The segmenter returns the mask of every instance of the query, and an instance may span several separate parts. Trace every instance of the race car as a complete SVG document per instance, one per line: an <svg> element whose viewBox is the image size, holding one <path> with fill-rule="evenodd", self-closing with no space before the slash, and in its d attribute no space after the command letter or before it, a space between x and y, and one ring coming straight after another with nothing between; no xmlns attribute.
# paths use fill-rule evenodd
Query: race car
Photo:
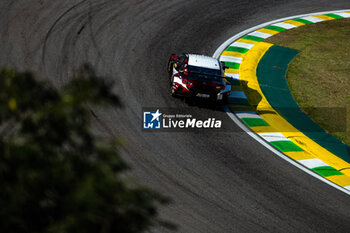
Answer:
<svg viewBox="0 0 350 233"><path fill-rule="evenodd" d="M182 54L171 54L168 64L168 70L170 81L170 94L174 96L179 96L201 98L216 101L226 102L230 94L231 86L224 76L224 70L226 67L218 60L214 58L202 55L188 54L180 53Z"/></svg>

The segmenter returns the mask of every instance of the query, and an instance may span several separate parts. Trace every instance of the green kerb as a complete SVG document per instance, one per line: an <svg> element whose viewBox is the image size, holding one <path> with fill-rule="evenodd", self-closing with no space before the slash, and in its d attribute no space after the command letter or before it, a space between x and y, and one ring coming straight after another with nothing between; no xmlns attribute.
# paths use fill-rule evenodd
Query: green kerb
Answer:
<svg viewBox="0 0 350 233"><path fill-rule="evenodd" d="M271 144L280 150L280 151L285 152L292 152L303 151L302 149L291 141L273 141L269 143Z"/></svg>
<svg viewBox="0 0 350 233"><path fill-rule="evenodd" d="M331 14L325 14L325 15L335 19L341 19L345 17L339 16L341 15Z"/></svg>
<svg viewBox="0 0 350 233"><path fill-rule="evenodd" d="M298 18L296 19L291 19L294 21L299 22L305 24L312 24L313 22L303 19Z"/></svg>
<svg viewBox="0 0 350 233"><path fill-rule="evenodd" d="M337 170L332 167L328 166L324 166L322 167L318 167L311 169L314 171L324 177L327 177L337 175L343 175L343 173L341 173L341 172Z"/></svg>
<svg viewBox="0 0 350 233"><path fill-rule="evenodd" d="M280 32L287 30L287 29L281 27L270 25L264 28L267 29Z"/></svg>
<svg viewBox="0 0 350 233"><path fill-rule="evenodd" d="M258 118L241 118L242 121L249 127L265 126L269 126L269 125L264 119Z"/></svg>
<svg viewBox="0 0 350 233"><path fill-rule="evenodd" d="M245 35L247 36L242 37L242 39L252 40L253 41L260 42L264 40L265 39L260 37L249 35Z"/></svg>
<svg viewBox="0 0 350 233"><path fill-rule="evenodd" d="M230 68L233 69L239 69L240 65L240 63L230 62L225 61L225 65Z"/></svg>
<svg viewBox="0 0 350 233"><path fill-rule="evenodd" d="M247 53L245 52L249 51L249 49L238 47L233 46L229 46L225 51L234 52L243 53Z"/></svg>

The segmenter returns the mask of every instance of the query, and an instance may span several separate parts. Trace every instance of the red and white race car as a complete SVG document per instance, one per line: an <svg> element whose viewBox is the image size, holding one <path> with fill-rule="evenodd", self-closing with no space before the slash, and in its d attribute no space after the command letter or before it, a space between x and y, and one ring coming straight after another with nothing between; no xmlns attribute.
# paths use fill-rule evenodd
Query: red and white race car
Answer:
<svg viewBox="0 0 350 233"><path fill-rule="evenodd" d="M168 67L168 71L170 79L170 91L172 95L203 98L215 101L222 101L226 102L230 94L231 86L224 76L225 65L216 59L211 57L201 55L189 54L172 54L169 60Z"/></svg>

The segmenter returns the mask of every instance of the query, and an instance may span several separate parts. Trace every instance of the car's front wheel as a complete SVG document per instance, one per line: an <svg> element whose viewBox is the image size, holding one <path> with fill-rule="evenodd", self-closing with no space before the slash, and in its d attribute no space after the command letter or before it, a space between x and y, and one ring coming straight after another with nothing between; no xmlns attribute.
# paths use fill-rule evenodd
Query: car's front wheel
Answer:
<svg viewBox="0 0 350 233"><path fill-rule="evenodd" d="M171 96L175 95L175 88L172 82L170 82L170 94Z"/></svg>
<svg viewBox="0 0 350 233"><path fill-rule="evenodd" d="M170 60L169 59L168 66L168 72L170 78L173 74L173 62Z"/></svg>

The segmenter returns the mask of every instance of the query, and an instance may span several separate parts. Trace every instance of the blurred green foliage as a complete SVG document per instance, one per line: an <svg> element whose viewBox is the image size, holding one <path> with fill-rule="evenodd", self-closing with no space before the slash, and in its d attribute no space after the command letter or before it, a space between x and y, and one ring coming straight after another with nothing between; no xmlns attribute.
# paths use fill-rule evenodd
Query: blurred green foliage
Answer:
<svg viewBox="0 0 350 233"><path fill-rule="evenodd" d="M171 224L158 219L156 205L168 202L165 198L149 189L127 183L121 176L128 168L117 153L118 144L114 142L105 142L94 135L89 128L91 119L90 106L108 106L121 107L118 98L111 90L112 85L106 83L96 76L89 66L84 66L72 80L60 90L55 89L44 83L36 80L30 72L17 72L9 67L0 71L0 191L0 232L6 233L17 232L75 232L142 232L159 223L167 228L174 228Z"/></svg>

